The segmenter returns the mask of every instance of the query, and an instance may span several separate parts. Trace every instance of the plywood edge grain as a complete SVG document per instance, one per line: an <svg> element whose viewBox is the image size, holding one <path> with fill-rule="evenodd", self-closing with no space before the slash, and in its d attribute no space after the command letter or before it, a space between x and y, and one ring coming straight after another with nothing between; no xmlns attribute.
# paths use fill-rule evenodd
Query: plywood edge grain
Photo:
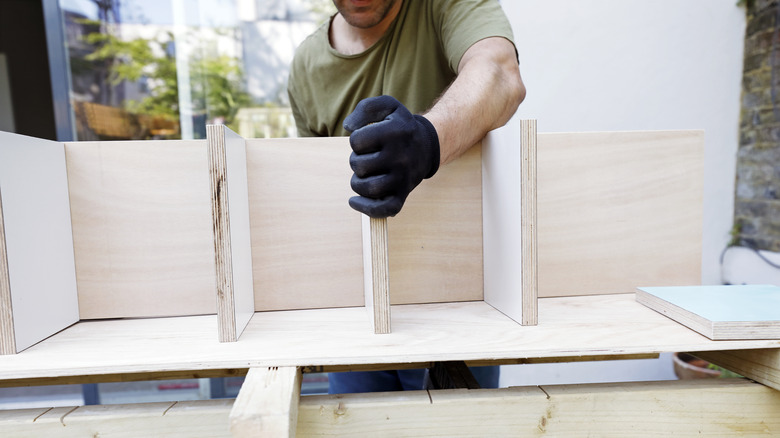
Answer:
<svg viewBox="0 0 780 438"><path fill-rule="evenodd" d="M0 354L16 354L13 314L10 285L9 270L6 249L5 229L3 219L2 193L0 190Z"/></svg>
<svg viewBox="0 0 780 438"><path fill-rule="evenodd" d="M712 322L701 316L680 307L652 294L638 288L635 294L637 302L697 332L714 340L719 340L714 337L713 326Z"/></svg>
<svg viewBox="0 0 780 438"><path fill-rule="evenodd" d="M250 231L251 227L247 175L247 160L245 140L223 125L207 125L207 139L212 195L212 215L214 235L215 260L217 283L217 304L219 328L219 338L221 342L232 342L237 340L253 315L255 308L251 240Z"/></svg>
<svg viewBox="0 0 780 438"><path fill-rule="evenodd" d="M536 154L537 144L536 140L537 132L537 125L536 120L522 120L521 125L521 147L522 151L521 176L521 234L522 254L521 258L522 268L522 316L521 325L536 325L538 321L538 311L537 307L538 297L537 225L537 186L536 171L537 165Z"/></svg>
<svg viewBox="0 0 780 438"><path fill-rule="evenodd" d="M365 260L371 265L364 267L364 273L367 277L365 282L367 286L366 295L366 304L369 311L375 334L386 334L391 332L391 323L390 292L388 240L388 218L370 218L366 217L368 229L364 228L363 232L368 234L368 251L371 255Z"/></svg>
<svg viewBox="0 0 780 438"><path fill-rule="evenodd" d="M536 325L538 320L537 301L538 268L537 253L536 124L535 120L512 119L507 125L489 133L484 144L482 158L483 242L484 300L489 304L521 325Z"/></svg>
<svg viewBox="0 0 780 438"><path fill-rule="evenodd" d="M211 198L215 256L216 278L216 289L219 342L232 342L237 341L232 259L230 229L230 217L228 197L228 184L225 147L224 125L207 125L207 141L209 157L209 168L211 180Z"/></svg>

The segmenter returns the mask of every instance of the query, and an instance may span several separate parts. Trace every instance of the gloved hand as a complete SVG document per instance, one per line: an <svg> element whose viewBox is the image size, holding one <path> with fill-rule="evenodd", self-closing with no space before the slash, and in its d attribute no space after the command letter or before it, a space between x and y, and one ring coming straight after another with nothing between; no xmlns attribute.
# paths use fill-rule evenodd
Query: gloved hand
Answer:
<svg viewBox="0 0 780 438"><path fill-rule="evenodd" d="M438 136L434 127L425 117L413 114L392 96L379 96L362 100L344 122L344 129L351 132L350 141L353 152L350 157L350 165L354 172L351 181L351 187L359 196L350 198L349 203L352 208L374 218L394 216L400 211L408 195L421 181L434 175L439 168L440 150Z"/></svg>

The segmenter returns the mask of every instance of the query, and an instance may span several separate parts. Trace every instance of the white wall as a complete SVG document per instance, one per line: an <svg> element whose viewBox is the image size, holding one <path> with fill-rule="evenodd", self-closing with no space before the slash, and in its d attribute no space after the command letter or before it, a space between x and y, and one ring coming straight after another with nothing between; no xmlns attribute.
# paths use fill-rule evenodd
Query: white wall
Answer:
<svg viewBox="0 0 780 438"><path fill-rule="evenodd" d="M502 4L512 24L519 53L521 70L529 94L517 113L519 117L537 119L539 132L682 129L705 129L703 256L702 280L706 284L720 283L719 257L728 242L732 222L745 16L744 10L736 6L737 0L503 0ZM553 370L550 366L539 368L538 374L574 381L593 381L592 377L570 376L558 366ZM658 377L668 376L670 368L666 357L662 363L651 365L653 361L642 361L642 375L655 371ZM515 371L505 366L502 384L517 383ZM603 368L625 364L620 362L601 367L604 374L624 374L623 370Z"/></svg>
<svg viewBox="0 0 780 438"><path fill-rule="evenodd" d="M529 94L518 112L522 118L537 118L540 132L665 129L705 129L705 157L704 240L703 281L707 284L720 282L718 258L728 240L732 221L745 15L744 10L736 6L736 0L515 0L504 0L502 4L512 23L520 57L521 71Z"/></svg>

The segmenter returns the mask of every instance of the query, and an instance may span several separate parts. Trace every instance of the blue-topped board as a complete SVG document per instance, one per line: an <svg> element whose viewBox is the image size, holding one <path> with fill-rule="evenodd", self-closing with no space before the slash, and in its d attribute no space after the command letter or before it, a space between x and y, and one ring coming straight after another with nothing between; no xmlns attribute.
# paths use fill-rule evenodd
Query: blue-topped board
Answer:
<svg viewBox="0 0 780 438"><path fill-rule="evenodd" d="M780 339L780 287L773 285L717 285L713 286L647 287L639 287L636 296L636 301L714 340L761 339Z"/></svg>

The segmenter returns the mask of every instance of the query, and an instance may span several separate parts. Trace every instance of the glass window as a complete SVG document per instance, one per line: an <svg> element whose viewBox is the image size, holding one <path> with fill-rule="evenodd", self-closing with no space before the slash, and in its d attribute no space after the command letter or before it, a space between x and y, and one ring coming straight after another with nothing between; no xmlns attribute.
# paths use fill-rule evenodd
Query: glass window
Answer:
<svg viewBox="0 0 780 438"><path fill-rule="evenodd" d="M60 0L70 65L71 88L70 93L77 140L152 139L205 138L205 124L222 122L244 137L251 138L295 136L295 128L286 91L287 76L294 51L300 42L336 10L329 0Z"/></svg>

